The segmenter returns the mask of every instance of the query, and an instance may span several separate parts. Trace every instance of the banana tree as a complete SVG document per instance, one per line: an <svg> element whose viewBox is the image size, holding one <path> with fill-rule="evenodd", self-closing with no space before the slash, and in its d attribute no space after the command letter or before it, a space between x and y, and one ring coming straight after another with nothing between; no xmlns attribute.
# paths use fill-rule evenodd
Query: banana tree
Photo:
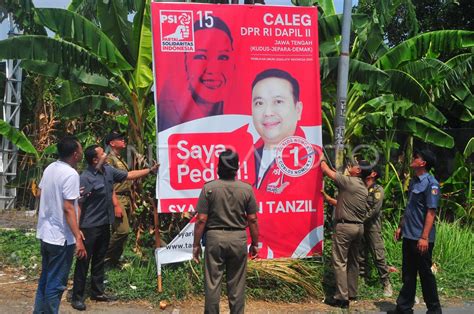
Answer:
<svg viewBox="0 0 474 314"><path fill-rule="evenodd" d="M0 58L24 60L23 67L30 71L46 76L55 77L63 81L63 97L62 114L71 118L106 110L120 112L126 116L131 141L140 153L144 152L145 129L153 129L153 124L147 120L152 104L151 90L153 82L151 66L152 57L151 40L150 0L133 2L134 15L133 22L128 21L129 8L124 1L97 1L93 9L97 17L97 21L92 21L73 11L88 1L73 1L69 10L45 8L41 9L33 8L34 20L37 25L45 27L56 34L53 38L42 35L25 35L0 41ZM82 87L93 93L88 95L72 92Z"/></svg>
<svg viewBox="0 0 474 314"><path fill-rule="evenodd" d="M392 48L387 47L383 40L383 26L391 17L385 12L394 12L397 6L407 1L395 1L390 4L379 2L371 17L363 14L356 14L353 22L354 40L352 48L350 70L350 86L346 111L346 143L362 135L364 122L367 115L375 111L384 112L384 107L368 107L365 103L382 95L391 95L395 101L406 100L417 106L413 113L418 118L403 122L404 131L432 144L444 147L452 147L453 139L439 128L447 120L435 106L440 94L445 94L453 90L449 82L460 75L469 73L467 60L473 60L465 56L463 65L458 67L458 71L434 57L445 55L453 55L473 46L473 32L457 31L441 31L418 35ZM334 79L337 68L337 58L323 51L321 58L321 71L323 86L323 102L325 126L331 137L333 133L332 124L328 122L333 120L333 91L330 85L334 85ZM323 16L320 20L321 47L325 47L325 42L329 40L330 46L340 33L340 18L336 16ZM458 98L470 105L472 97L460 92ZM376 20L377 8L383 14ZM433 81L434 76L438 81ZM465 111L465 116L470 113ZM444 71L438 71L445 67Z"/></svg>
<svg viewBox="0 0 474 314"><path fill-rule="evenodd" d="M466 147L463 154L459 153L456 154L454 162L455 170L448 179L442 182L442 187L443 195L441 207L445 213L449 212L459 218L469 223L472 223L474 216L474 194L472 160L470 157L474 149L474 138L471 138Z"/></svg>

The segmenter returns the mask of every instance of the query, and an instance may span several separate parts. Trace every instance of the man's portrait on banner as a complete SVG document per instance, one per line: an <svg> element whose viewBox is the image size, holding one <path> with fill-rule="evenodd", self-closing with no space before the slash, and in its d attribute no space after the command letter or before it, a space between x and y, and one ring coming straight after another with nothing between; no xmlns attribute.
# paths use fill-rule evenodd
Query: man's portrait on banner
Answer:
<svg viewBox="0 0 474 314"><path fill-rule="evenodd" d="M287 137L296 136L301 138L302 144L306 144L304 132L298 124L301 119L303 108L303 103L300 98L300 84L288 71L272 68L258 73L252 83L252 118L254 126L260 136L259 140L255 143L256 179L254 186L258 189L277 194L282 193L294 180L291 176L285 175L275 161L279 152L285 151L279 146ZM307 148L297 161L295 167L304 164L305 156L314 158L318 154L315 148L308 143L300 148ZM285 159L292 158L287 152L281 157Z"/></svg>

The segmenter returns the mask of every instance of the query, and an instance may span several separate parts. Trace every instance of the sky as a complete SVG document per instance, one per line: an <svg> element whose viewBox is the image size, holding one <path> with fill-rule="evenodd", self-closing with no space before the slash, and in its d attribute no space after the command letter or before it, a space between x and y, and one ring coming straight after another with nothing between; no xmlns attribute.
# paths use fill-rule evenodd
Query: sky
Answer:
<svg viewBox="0 0 474 314"><path fill-rule="evenodd" d="M66 8L71 1L72 0L33 0L35 7L49 7ZM9 26L8 21L4 21L0 26L0 40L4 39L8 37ZM292 5L290 0L266 0L266 4L277 5ZM336 12L342 13L344 0L334 0L335 4ZM353 4L354 5L358 3L358 0L352 0ZM240 0L241 3L244 0Z"/></svg>

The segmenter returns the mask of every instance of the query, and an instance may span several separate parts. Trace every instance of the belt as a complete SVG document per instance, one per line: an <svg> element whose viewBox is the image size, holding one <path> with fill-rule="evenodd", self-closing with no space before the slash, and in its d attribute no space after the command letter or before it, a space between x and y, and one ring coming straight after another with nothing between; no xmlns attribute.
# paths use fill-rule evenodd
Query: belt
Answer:
<svg viewBox="0 0 474 314"><path fill-rule="evenodd" d="M243 231L246 229L240 228L224 227L213 227L209 228L206 228L206 231L211 231L215 230L224 231Z"/></svg>
<svg viewBox="0 0 474 314"><path fill-rule="evenodd" d="M336 224L342 223L343 224L363 224L363 222L356 221L352 221L343 219L338 219L337 221L336 219Z"/></svg>
<svg viewBox="0 0 474 314"><path fill-rule="evenodd" d="M117 194L115 195L124 196L131 196L131 192L129 191L123 191L119 192L114 192Z"/></svg>

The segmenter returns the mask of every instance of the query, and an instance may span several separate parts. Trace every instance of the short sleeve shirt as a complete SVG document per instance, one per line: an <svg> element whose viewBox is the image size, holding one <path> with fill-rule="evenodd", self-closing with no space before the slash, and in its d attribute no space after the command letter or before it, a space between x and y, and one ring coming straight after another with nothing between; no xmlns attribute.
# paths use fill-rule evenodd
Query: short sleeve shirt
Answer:
<svg viewBox="0 0 474 314"><path fill-rule="evenodd" d="M114 168L108 165L104 165L101 171L97 171L94 167L90 166L81 174L80 179L81 187L83 187L85 196L81 201L81 205L80 228L89 228L96 227L108 224L113 224L115 218L112 200L113 187L114 183L122 182L127 179L128 172Z"/></svg>
<svg viewBox="0 0 474 314"><path fill-rule="evenodd" d="M66 220L64 212L64 200L73 200L77 215L77 200L80 196L79 181L79 175L76 170L66 163L61 161L55 161L48 166L45 170L39 185L41 190L40 203L38 215L37 234L37 238L49 244L57 245L74 244L75 240L74 236Z"/></svg>
<svg viewBox="0 0 474 314"><path fill-rule="evenodd" d="M418 177L414 177L411 181L409 187L409 193L407 206L404 214L402 234L404 238L415 240L419 240L422 234L428 209L437 209L439 205L440 193L440 189L438 181L429 173L426 173ZM428 242L434 242L435 238L435 226L433 225L429 235Z"/></svg>
<svg viewBox="0 0 474 314"><path fill-rule="evenodd" d="M121 157L117 155L113 152L112 152L108 155L107 159L107 163L111 166L117 169L129 172L129 169L126 163ZM132 181L128 180L123 181L123 182L115 184L114 188L116 192L127 192L131 191Z"/></svg>
<svg viewBox="0 0 474 314"><path fill-rule="evenodd" d="M362 179L358 177L348 176L338 173L336 173L335 182L339 189L339 193L337 199L336 211L335 216L336 221L342 219L348 221L363 223L367 213L367 203L368 191Z"/></svg>
<svg viewBox="0 0 474 314"><path fill-rule="evenodd" d="M231 228L244 230L247 225L247 215L257 213L257 204L252 187L248 184L238 180L225 180L219 179L205 184L198 199L197 212L203 214L208 214L206 228L210 229L217 228Z"/></svg>
<svg viewBox="0 0 474 314"><path fill-rule="evenodd" d="M368 219L365 221L364 226L367 230L376 230L380 231L382 226L381 223L381 217L382 215L381 208L383 204L384 196L384 192L383 187L377 184L372 185L374 186L369 187L368 192L367 206L368 212Z"/></svg>

